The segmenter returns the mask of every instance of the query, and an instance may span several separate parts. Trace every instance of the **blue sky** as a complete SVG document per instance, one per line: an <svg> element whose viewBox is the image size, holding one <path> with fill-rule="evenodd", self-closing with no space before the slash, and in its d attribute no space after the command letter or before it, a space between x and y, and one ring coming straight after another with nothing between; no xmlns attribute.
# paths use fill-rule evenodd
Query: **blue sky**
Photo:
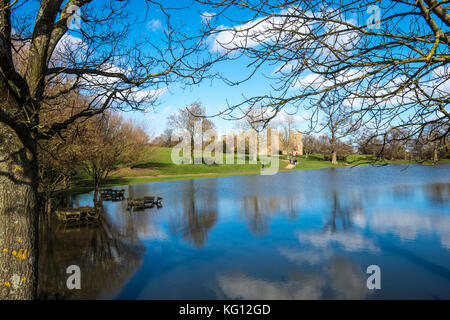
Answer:
<svg viewBox="0 0 450 320"><path fill-rule="evenodd" d="M201 102L206 109L208 115L213 115L225 109L227 105L227 101L230 103L238 103L244 93L255 92L263 87L267 87L267 81L261 77L255 77L255 78L237 87L227 85L220 79L212 80L208 79L199 85L192 86L183 89L176 83L169 85L166 92L160 97L158 106L147 113L135 112L127 113L127 117L138 119L138 121L145 121L147 129L150 133L159 134L166 128L166 118L178 109L183 108L194 102ZM146 36L158 38L162 36L165 22L164 21L165 17L157 11L155 12L149 12L147 19L148 22L137 28L137 32L145 32ZM185 26L186 30L195 32L201 27L203 11L193 8L192 9L180 11L175 17L176 21ZM215 70L219 72L231 75L242 75L242 68L246 68L244 61L234 61L232 62L226 62L216 66ZM218 130L223 133L235 126L235 121L228 121L215 116L212 120L216 125ZM143 8L144 4L140 1L135 1L130 10L137 12ZM179 5L181 1L174 1Z"/></svg>
<svg viewBox="0 0 450 320"><path fill-rule="evenodd" d="M135 112L126 113L126 116L146 123L149 133L160 134L166 127L166 118L178 109L183 108L194 102L201 102L206 109L208 115L213 115L227 108L227 102L231 105L241 102L244 96L249 97L259 94L267 94L270 90L270 80L263 75L271 75L277 66L265 66L251 79L238 86L230 86L219 79L203 81L200 85L193 86L183 89L177 84L170 85L165 93L161 96L159 101L160 105L154 110L147 113ZM202 26L202 17L213 10L206 11L192 5L190 9L178 11L174 19L181 24L185 26L185 30L195 32ZM252 69L247 68L248 60L241 58L237 60L224 62L216 65L214 70L226 75L233 79L240 79ZM136 28L138 33L143 33L147 36L161 37L163 31L165 17L159 11L148 13L147 22ZM236 121L222 119L215 116L212 120L221 134L236 127ZM134 2L129 11L136 12L142 11L145 6L142 0ZM301 123L302 114L297 114L299 129L306 129L307 122ZM187 5L188 1L170 1L173 6ZM236 16L245 21L240 10ZM229 25L227 20L224 24Z"/></svg>

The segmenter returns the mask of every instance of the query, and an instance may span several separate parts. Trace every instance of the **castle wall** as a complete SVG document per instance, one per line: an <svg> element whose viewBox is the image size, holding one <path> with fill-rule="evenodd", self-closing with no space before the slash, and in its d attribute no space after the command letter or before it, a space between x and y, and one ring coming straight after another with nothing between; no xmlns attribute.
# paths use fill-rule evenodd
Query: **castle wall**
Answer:
<svg viewBox="0 0 450 320"><path fill-rule="evenodd" d="M289 149L291 150L286 150L285 148L281 147L282 154L288 154L291 152L296 152L300 155L303 155L303 139L302 134L303 133L299 132L290 131L289 134L290 138ZM280 142L280 146L282 146L281 141ZM281 140L281 135L280 138Z"/></svg>

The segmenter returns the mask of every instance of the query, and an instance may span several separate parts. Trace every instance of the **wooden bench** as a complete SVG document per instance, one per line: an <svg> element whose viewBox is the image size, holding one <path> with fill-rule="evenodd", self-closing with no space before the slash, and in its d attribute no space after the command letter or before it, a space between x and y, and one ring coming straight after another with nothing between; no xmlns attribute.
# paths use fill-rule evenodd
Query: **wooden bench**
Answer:
<svg viewBox="0 0 450 320"><path fill-rule="evenodd" d="M118 190L114 189L103 189L101 190L100 191L100 196L102 200L110 200L115 201L120 200L124 200L124 196L125 190L123 189Z"/></svg>
<svg viewBox="0 0 450 320"><path fill-rule="evenodd" d="M99 211L96 207L83 206L85 207L71 208L61 208L56 210L56 214L59 221L65 223L76 223L91 222L98 221L99 217Z"/></svg>
<svg viewBox="0 0 450 320"><path fill-rule="evenodd" d="M151 208L155 206L155 204L158 208L162 207L162 202L163 198L161 197L149 196L145 196L142 198L133 199L131 198L127 198L127 210L131 209L132 208L136 208L140 209Z"/></svg>

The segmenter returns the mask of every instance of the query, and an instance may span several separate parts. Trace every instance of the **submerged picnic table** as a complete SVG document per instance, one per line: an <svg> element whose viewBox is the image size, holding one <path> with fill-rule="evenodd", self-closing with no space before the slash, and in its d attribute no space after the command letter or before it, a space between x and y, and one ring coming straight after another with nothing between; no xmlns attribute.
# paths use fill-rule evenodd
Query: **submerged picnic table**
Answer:
<svg viewBox="0 0 450 320"><path fill-rule="evenodd" d="M131 199L133 198L127 198L127 209L136 208L143 209L147 208L152 207L155 205L159 208L160 207L162 207L162 202L163 198L161 197L150 196L146 196L142 198Z"/></svg>
<svg viewBox="0 0 450 320"><path fill-rule="evenodd" d="M56 214L59 221L66 223L94 222L98 221L99 215L99 211L96 207L82 206L84 207L72 208L60 208L56 210Z"/></svg>
<svg viewBox="0 0 450 320"><path fill-rule="evenodd" d="M104 189L100 190L100 195L102 200L124 200L124 194L125 190L123 189L118 190L114 189Z"/></svg>

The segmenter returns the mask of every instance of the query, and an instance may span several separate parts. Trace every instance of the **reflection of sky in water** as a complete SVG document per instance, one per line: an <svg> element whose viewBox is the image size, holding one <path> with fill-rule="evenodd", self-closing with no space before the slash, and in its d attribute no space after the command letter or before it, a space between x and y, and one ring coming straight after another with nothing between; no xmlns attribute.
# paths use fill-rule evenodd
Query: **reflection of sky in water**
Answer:
<svg viewBox="0 0 450 320"><path fill-rule="evenodd" d="M142 184L125 187L127 196L136 198L148 195L164 196L163 208L128 213L125 202L104 202L107 219L118 233L129 239L139 240L145 251L135 271L123 284L116 297L130 299L195 299L199 298L262 299L300 299L431 298L450 299L450 166L427 167L413 165L402 171L402 166L341 168L290 172L269 176L243 176ZM372 291L366 288L366 268L372 264L380 265L382 274L382 290ZM75 198L75 205L91 205L92 194L85 194Z"/></svg>

